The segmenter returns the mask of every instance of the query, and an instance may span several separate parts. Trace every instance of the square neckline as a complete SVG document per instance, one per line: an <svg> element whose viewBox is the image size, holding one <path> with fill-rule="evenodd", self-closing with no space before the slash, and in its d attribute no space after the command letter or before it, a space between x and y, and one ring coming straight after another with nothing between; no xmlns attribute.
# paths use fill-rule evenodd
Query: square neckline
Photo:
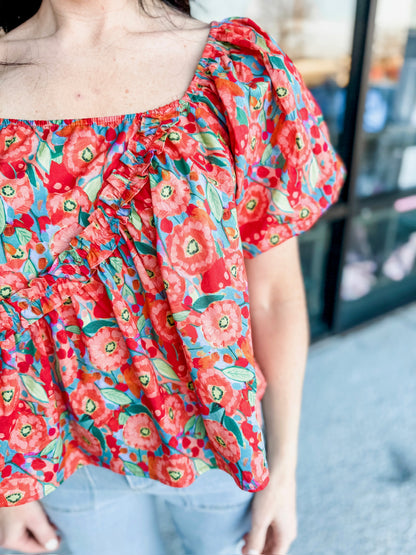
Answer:
<svg viewBox="0 0 416 555"><path fill-rule="evenodd" d="M210 47L212 38L214 40L214 30L229 18L219 20L211 20L209 23L209 31L203 49L202 53L198 61L191 80L185 92L179 97L159 106L145 110L145 111L111 115L75 117L48 119L33 119L0 117L0 127L5 123L17 124L21 123L26 125L40 127L46 127L54 125L60 126L64 125L86 125L94 123L104 126L131 120L140 119L147 117L152 117L156 118L165 114L179 109L182 104L187 102L199 76L198 73Z"/></svg>

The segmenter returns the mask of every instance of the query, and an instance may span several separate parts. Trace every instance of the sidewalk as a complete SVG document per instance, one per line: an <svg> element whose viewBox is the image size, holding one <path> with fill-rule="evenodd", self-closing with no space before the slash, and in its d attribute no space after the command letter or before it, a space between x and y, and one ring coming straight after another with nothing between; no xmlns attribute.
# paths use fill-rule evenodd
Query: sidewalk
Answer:
<svg viewBox="0 0 416 555"><path fill-rule="evenodd" d="M416 303L412 303L359 330L324 340L311 346L305 378L300 433L298 472L298 537L292 545L290 555L415 555L416 545Z"/></svg>

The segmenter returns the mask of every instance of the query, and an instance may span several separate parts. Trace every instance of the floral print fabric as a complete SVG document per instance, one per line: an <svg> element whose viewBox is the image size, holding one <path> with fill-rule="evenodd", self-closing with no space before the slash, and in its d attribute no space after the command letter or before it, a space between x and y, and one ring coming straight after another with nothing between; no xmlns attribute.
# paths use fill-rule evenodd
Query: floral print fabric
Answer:
<svg viewBox="0 0 416 555"><path fill-rule="evenodd" d="M251 258L310 228L339 195L345 171L331 144L321 112L292 63L265 31L249 18L233 17L211 23L210 35L189 88L181 99L140 114L61 120L0 120L0 353L0 506L18 505L44 497L84 464L102 465L120 473L149 477L178 488L188 486L202 473L218 467L230 473L240 488L255 492L267 486L268 472L259 404L267 384L253 354L244 258Z"/></svg>

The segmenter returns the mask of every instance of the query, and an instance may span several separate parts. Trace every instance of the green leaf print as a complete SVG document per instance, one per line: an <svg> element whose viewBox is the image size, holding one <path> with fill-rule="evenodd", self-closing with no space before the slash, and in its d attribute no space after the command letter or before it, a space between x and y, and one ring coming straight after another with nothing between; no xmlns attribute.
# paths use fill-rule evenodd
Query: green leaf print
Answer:
<svg viewBox="0 0 416 555"><path fill-rule="evenodd" d="M137 322L137 328L139 333L141 332L146 322L146 319L144 315L141 315Z"/></svg>
<svg viewBox="0 0 416 555"><path fill-rule="evenodd" d="M4 233L3 232L6 226L6 219L4 207L2 200L0 198L0 233Z"/></svg>
<svg viewBox="0 0 416 555"><path fill-rule="evenodd" d="M129 417L129 415L128 414L124 412L120 412L118 418L118 423L122 426L124 426L127 421Z"/></svg>
<svg viewBox="0 0 416 555"><path fill-rule="evenodd" d="M81 332L81 328L80 330L79 326L74 325L70 325L65 328L68 332L78 334L78 336Z"/></svg>
<svg viewBox="0 0 416 555"><path fill-rule="evenodd" d="M256 395L254 391L250 390L248 393L248 399L249 403L251 406L255 406L256 404Z"/></svg>
<svg viewBox="0 0 416 555"><path fill-rule="evenodd" d="M42 457L47 455L53 451L54 451L55 448L57 443L57 438L56 438L50 442L39 454Z"/></svg>
<svg viewBox="0 0 416 555"><path fill-rule="evenodd" d="M94 178L88 181L88 183L84 184L82 188L89 198L90 201L93 202L95 201L98 193L102 185L103 181L101 175L99 175Z"/></svg>
<svg viewBox="0 0 416 555"><path fill-rule="evenodd" d="M50 483L45 483L47 484L43 484L43 490L44 496L45 496L57 489L54 485Z"/></svg>
<svg viewBox="0 0 416 555"><path fill-rule="evenodd" d="M195 465L196 470L198 474L198 475L202 474L207 471L210 470L211 467L201 459L196 458L198 459L193 459L193 461Z"/></svg>
<svg viewBox="0 0 416 555"><path fill-rule="evenodd" d="M220 196L218 192L211 182L208 180L207 187L207 198L210 209L214 216L219 222L222 220L223 212L223 208Z"/></svg>
<svg viewBox="0 0 416 555"><path fill-rule="evenodd" d="M202 439L207 436L206 435L206 431L203 420L201 416L198 416L195 427L195 435L198 439Z"/></svg>
<svg viewBox="0 0 416 555"><path fill-rule="evenodd" d="M273 148L271 144L269 142L263 152L261 159L261 164L264 165L266 164L273 152Z"/></svg>
<svg viewBox="0 0 416 555"><path fill-rule="evenodd" d="M185 321L188 316L190 312L190 310L184 310L186 311L176 312L178 313L173 313L172 316L173 317L175 321L180 322Z"/></svg>
<svg viewBox="0 0 416 555"><path fill-rule="evenodd" d="M187 433L191 430L195 423L196 418L194 414L191 418L189 418L185 425L184 430L185 433Z"/></svg>
<svg viewBox="0 0 416 555"><path fill-rule="evenodd" d="M107 447L106 446L105 439L101 431L97 427L93 426L91 426L89 430L94 436L99 441L103 451L105 451Z"/></svg>
<svg viewBox="0 0 416 555"><path fill-rule="evenodd" d="M160 374L169 379L175 381L179 381L179 377L177 375L174 371L172 366L165 361L161 359L152 359L152 362L155 367Z"/></svg>
<svg viewBox="0 0 416 555"><path fill-rule="evenodd" d="M239 107L238 106L236 111L237 113L237 118L238 122L242 125L248 126L249 123L247 115L245 111Z"/></svg>
<svg viewBox="0 0 416 555"><path fill-rule="evenodd" d="M49 147L47 143L42 141L37 151L36 158L38 162L41 166L44 171L48 173L50 172L50 167L52 159L51 152Z"/></svg>
<svg viewBox="0 0 416 555"><path fill-rule="evenodd" d="M145 477L144 471L138 466L137 465L133 463L128 461L124 461L124 465L133 475L141 477Z"/></svg>
<svg viewBox="0 0 416 555"><path fill-rule="evenodd" d="M187 162L183 159L176 160L175 158L174 163L179 172L184 175L188 175L190 172L190 167Z"/></svg>
<svg viewBox="0 0 416 555"><path fill-rule="evenodd" d="M119 257L113 257L113 256L108 259L111 265L114 269L115 271L119 273L122 269L123 263L122 259Z"/></svg>
<svg viewBox="0 0 416 555"><path fill-rule="evenodd" d="M48 397L46 391L41 383L35 380L32 376L26 375L20 375L22 381L26 389L30 394L34 398L39 401L43 403L48 403Z"/></svg>
<svg viewBox="0 0 416 555"><path fill-rule="evenodd" d="M236 366L231 366L224 370L223 369L223 373L229 378L235 381L243 382L247 382L251 381L254 377L254 372L244 367Z"/></svg>
<svg viewBox="0 0 416 555"><path fill-rule="evenodd" d="M21 228L16 228L16 234L20 244L23 245L27 244L31 239L32 238L32 234L29 230Z"/></svg>
<svg viewBox="0 0 416 555"><path fill-rule="evenodd" d="M37 271L34 265L30 259L27 259L23 267L23 271L26 277L30 278L33 277L37 276Z"/></svg>
<svg viewBox="0 0 416 555"><path fill-rule="evenodd" d="M93 337L102 327L117 327L118 325L116 321L112 319L100 319L91 322L84 327L83 328L83 333L89 337Z"/></svg>
<svg viewBox="0 0 416 555"><path fill-rule="evenodd" d="M153 246L143 242L134 241L135 246L137 250L140 254L151 255L157 256L156 255L156 251Z"/></svg>
<svg viewBox="0 0 416 555"><path fill-rule="evenodd" d="M207 149L212 150L216 150L220 149L220 151L223 147L222 143L218 140L217 136L211 132L202 132L200 133L196 133L195 136L196 140L204 145Z"/></svg>
<svg viewBox="0 0 416 555"><path fill-rule="evenodd" d="M58 437L57 440L56 446L54 452L53 459L59 460L61 457L63 449L63 442L61 437Z"/></svg>
<svg viewBox="0 0 416 555"><path fill-rule="evenodd" d="M142 229L142 222L141 218L135 209L132 205L131 210L129 216L129 220L134 227L139 231Z"/></svg>
<svg viewBox="0 0 416 555"><path fill-rule="evenodd" d="M131 416L137 414L144 413L153 418L153 416L147 407L139 403L137 404L132 405L128 406L125 410L125 413L129 416Z"/></svg>
<svg viewBox="0 0 416 555"><path fill-rule="evenodd" d="M266 52L270 52L270 49L267 44L265 40L260 34L256 34L255 41L257 45L259 45L260 48Z"/></svg>
<svg viewBox="0 0 416 555"><path fill-rule="evenodd" d="M206 157L210 164L211 163L213 165L223 167L228 167L229 165L225 160L217 156L213 155L210 155Z"/></svg>
<svg viewBox="0 0 416 555"><path fill-rule="evenodd" d="M313 157L312 160L309 171L309 179L311 187L313 190L318 182L320 174L320 169L317 161L315 157Z"/></svg>
<svg viewBox="0 0 416 555"><path fill-rule="evenodd" d="M224 416L222 423L225 428L235 435L239 444L243 446L244 444L244 440L241 432L239 427L235 421L231 418L227 416Z"/></svg>
<svg viewBox="0 0 416 555"><path fill-rule="evenodd" d="M101 388L100 391L104 398L115 404L120 405L126 405L131 404L132 400L123 392L119 390L112 388Z"/></svg>
<svg viewBox="0 0 416 555"><path fill-rule="evenodd" d="M287 196L281 191L276 189L272 191L272 198L273 202L281 212L289 213L293 213L295 211L294 210L289 203Z"/></svg>
<svg viewBox="0 0 416 555"><path fill-rule="evenodd" d="M213 294L209 295L205 295L198 298L197 299L193 304L192 309L198 312L200 312L207 308L211 303L218 301L224 298L224 295L220 294Z"/></svg>

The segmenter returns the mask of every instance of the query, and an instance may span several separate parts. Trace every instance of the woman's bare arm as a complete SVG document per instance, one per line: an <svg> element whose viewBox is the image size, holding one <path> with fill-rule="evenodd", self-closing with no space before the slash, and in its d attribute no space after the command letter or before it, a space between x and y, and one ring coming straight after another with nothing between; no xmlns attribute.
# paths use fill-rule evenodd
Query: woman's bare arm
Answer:
<svg viewBox="0 0 416 555"><path fill-rule="evenodd" d="M270 484L261 492L257 492L253 510L253 526L246 548L261 552L266 547L265 553L285 553L296 536L295 480L303 382L310 336L303 279L300 262L298 241L295 237L245 262L249 286L251 320L252 324L254 355L268 383L262 403L266 428L267 452L270 471Z"/></svg>

